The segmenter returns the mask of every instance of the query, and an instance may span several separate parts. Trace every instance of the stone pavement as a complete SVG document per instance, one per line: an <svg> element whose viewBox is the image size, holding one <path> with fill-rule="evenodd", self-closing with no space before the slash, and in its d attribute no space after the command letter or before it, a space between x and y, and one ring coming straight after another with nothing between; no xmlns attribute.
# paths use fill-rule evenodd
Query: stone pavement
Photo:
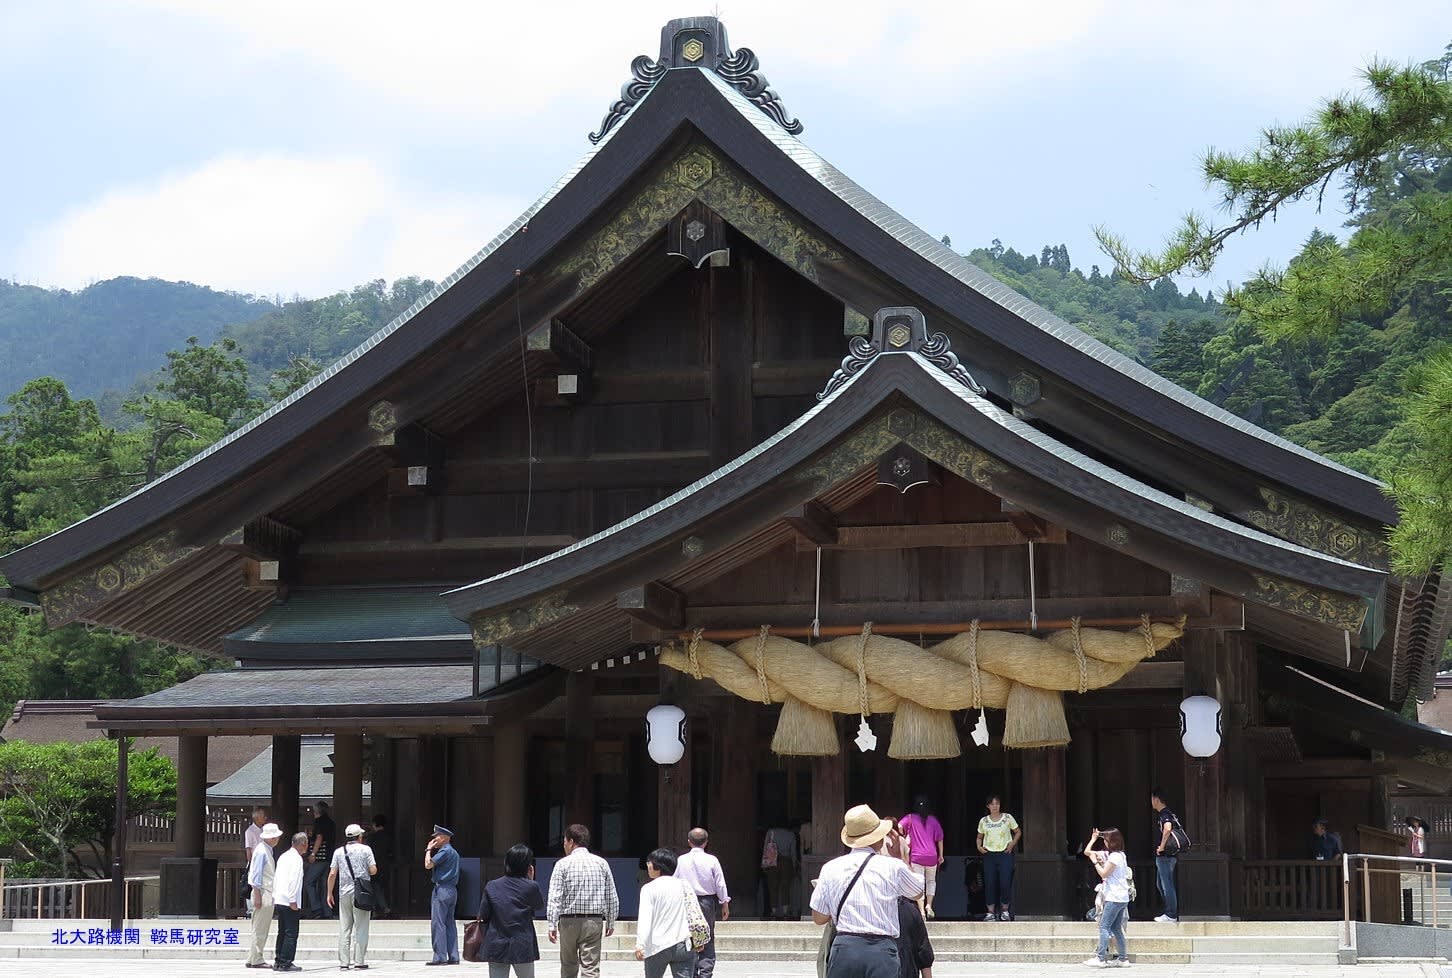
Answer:
<svg viewBox="0 0 1452 978"><path fill-rule="evenodd" d="M70 978L93 975L120 978L214 978L272 973L243 969L240 954L236 962L169 960L124 960L95 955L78 955L55 958L8 960L0 964L4 978ZM1141 978L1452 978L1452 967L1430 963L1404 963L1349 966L1166 965L1133 965L1115 972ZM1101 972L1078 965L990 963L946 963L934 968L934 978L1042 978L1047 974L1097 974ZM741 960L717 967L720 978L812 978L816 968L807 962L762 964ZM366 974L380 978L435 975L488 975L484 966L465 963L458 970L430 968L419 962L381 962L371 966ZM640 964L630 962L604 962L601 978L638 978L643 973ZM340 974L338 965L312 962L302 964L303 974ZM554 978L557 973L555 961L544 960L537 968L537 978Z"/></svg>

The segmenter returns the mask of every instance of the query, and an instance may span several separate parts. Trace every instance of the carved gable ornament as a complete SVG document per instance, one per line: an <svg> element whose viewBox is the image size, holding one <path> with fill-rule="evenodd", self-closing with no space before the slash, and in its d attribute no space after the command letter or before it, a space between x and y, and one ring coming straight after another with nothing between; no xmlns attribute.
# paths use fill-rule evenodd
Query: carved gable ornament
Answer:
<svg viewBox="0 0 1452 978"><path fill-rule="evenodd" d="M603 119L599 130L589 135L590 142L598 144L643 99L668 70L675 68L701 68L713 71L791 135L798 135L804 130L801 122L791 117L761 71L758 56L748 48L731 50L724 25L715 17L695 17L672 20L662 30L659 54L655 62L645 55L636 56L631 65L632 76L621 88L620 98L611 105Z"/></svg>
<svg viewBox="0 0 1452 978"><path fill-rule="evenodd" d="M822 400L831 395L881 354L913 352L918 354L949 376L976 394L983 395L986 391L972 376L953 353L947 336L941 332L929 334L924 314L914 306L893 306L879 309L873 317L871 337L853 336L849 342L849 353L816 399Z"/></svg>

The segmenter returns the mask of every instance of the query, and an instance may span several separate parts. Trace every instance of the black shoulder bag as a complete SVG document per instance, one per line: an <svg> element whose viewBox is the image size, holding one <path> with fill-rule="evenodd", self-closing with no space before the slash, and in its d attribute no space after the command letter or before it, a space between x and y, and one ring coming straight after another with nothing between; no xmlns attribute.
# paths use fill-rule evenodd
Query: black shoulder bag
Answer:
<svg viewBox="0 0 1452 978"><path fill-rule="evenodd" d="M343 848L344 861L353 883L354 908L372 913L375 908L375 895L373 890L371 878L365 877L361 879L357 877L352 865L348 850L348 845L346 842Z"/></svg>

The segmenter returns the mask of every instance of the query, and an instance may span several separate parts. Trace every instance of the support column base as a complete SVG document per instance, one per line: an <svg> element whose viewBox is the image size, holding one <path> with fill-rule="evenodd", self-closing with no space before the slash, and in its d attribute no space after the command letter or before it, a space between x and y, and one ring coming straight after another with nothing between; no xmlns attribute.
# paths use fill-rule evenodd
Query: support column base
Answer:
<svg viewBox="0 0 1452 978"><path fill-rule="evenodd" d="M1220 852L1199 852L1192 850L1179 857L1177 870L1178 898L1181 919L1216 920L1229 920L1232 913L1230 894L1230 859L1228 854Z"/></svg>
<svg viewBox="0 0 1452 978"><path fill-rule="evenodd" d="M167 857L160 860L160 900L159 915L163 917L192 917L214 920L217 916L216 894L217 860L209 858L183 857Z"/></svg>
<svg viewBox="0 0 1452 978"><path fill-rule="evenodd" d="M1019 854L1015 860L1013 912L1016 919L1043 919L1058 920L1069 919L1067 905L1071 892L1071 861L1056 855L1031 855Z"/></svg>

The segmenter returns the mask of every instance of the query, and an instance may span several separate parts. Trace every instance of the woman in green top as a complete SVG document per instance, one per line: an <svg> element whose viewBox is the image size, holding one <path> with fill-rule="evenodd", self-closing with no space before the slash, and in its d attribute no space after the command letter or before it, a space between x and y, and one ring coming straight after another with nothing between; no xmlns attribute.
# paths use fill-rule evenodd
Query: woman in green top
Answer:
<svg viewBox="0 0 1452 978"><path fill-rule="evenodd" d="M1001 798L993 794L986 801L987 815L979 820L977 831L977 849L983 857L987 911L984 921L1010 921L1011 891L1014 867L1014 852L1021 836L1020 827L1011 814L1001 812Z"/></svg>

